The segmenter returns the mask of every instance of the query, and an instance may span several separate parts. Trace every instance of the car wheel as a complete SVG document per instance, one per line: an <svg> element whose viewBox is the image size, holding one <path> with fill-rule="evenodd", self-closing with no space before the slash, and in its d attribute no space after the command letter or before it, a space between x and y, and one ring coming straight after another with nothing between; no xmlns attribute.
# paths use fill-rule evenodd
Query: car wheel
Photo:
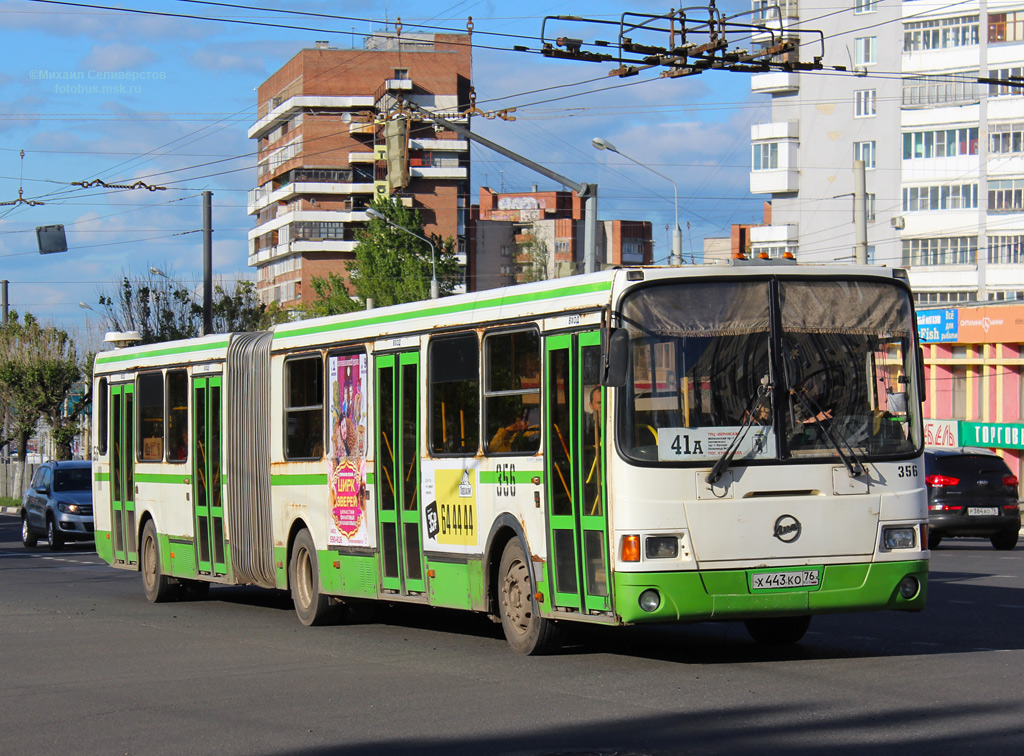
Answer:
<svg viewBox="0 0 1024 756"><path fill-rule="evenodd" d="M148 520L143 530L140 557L142 578L146 597L151 603L160 603L170 601L177 597L177 586L172 578L165 576L162 572L157 533L153 520Z"/></svg>
<svg viewBox="0 0 1024 756"><path fill-rule="evenodd" d="M22 542L25 547L30 548L37 546L38 539L36 535L30 530L27 515L22 514L22 526L21 530L22 538Z"/></svg>
<svg viewBox="0 0 1024 756"><path fill-rule="evenodd" d="M744 621L748 632L757 643L764 645L787 645L797 643L803 638L810 624L811 615L792 617L781 617L753 619Z"/></svg>
<svg viewBox="0 0 1024 756"><path fill-rule="evenodd" d="M54 519L50 518L47 521L47 540L50 551L61 551L64 547L64 540L58 529Z"/></svg>
<svg viewBox="0 0 1024 756"><path fill-rule="evenodd" d="M552 621L541 617L535 610L533 585L524 549L518 538L514 538L505 546L500 563L498 577L498 600L501 623L507 641L515 652L526 655L541 655L556 652L562 646L562 630Z"/></svg>
<svg viewBox="0 0 1024 756"><path fill-rule="evenodd" d="M293 602L297 616L302 624L308 626L329 624L336 620L340 604L335 604L330 597L320 593L318 559L310 532L304 529L298 533L293 544L292 553L289 563L289 581Z"/></svg>
<svg viewBox="0 0 1024 756"><path fill-rule="evenodd" d="M931 550L937 549L943 538L942 535L930 532L928 534L928 549Z"/></svg>
<svg viewBox="0 0 1024 756"><path fill-rule="evenodd" d="M1019 531L1014 530L997 534L991 537L991 544L998 550L1012 550L1017 544L1019 536Z"/></svg>

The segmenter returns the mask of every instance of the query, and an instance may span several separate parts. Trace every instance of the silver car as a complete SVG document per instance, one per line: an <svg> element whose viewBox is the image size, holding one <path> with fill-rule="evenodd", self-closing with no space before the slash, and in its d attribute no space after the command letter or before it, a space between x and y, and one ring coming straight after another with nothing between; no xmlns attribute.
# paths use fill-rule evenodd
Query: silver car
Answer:
<svg viewBox="0 0 1024 756"><path fill-rule="evenodd" d="M45 537L51 551L61 550L66 541L94 540L94 528L91 480L91 461L52 461L43 464L37 469L29 487L24 494L21 509L23 544L27 547L34 547L40 537Z"/></svg>

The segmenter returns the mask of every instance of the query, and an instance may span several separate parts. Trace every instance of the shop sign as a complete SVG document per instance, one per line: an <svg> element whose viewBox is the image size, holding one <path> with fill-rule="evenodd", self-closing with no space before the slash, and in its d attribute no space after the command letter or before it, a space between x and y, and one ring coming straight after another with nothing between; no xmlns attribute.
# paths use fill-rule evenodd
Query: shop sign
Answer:
<svg viewBox="0 0 1024 756"><path fill-rule="evenodd" d="M960 440L962 445L995 448L1024 449L1024 424L983 423L964 421L960 423Z"/></svg>

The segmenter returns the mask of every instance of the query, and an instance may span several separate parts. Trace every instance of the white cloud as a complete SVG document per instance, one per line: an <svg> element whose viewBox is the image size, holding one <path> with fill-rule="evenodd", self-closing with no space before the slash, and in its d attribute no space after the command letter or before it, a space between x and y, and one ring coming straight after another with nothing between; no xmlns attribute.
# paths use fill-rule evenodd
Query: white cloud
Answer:
<svg viewBox="0 0 1024 756"><path fill-rule="evenodd" d="M148 47L119 43L102 46L94 46L89 54L83 59L81 66L84 71L98 71L107 72L137 70L157 60L157 56Z"/></svg>

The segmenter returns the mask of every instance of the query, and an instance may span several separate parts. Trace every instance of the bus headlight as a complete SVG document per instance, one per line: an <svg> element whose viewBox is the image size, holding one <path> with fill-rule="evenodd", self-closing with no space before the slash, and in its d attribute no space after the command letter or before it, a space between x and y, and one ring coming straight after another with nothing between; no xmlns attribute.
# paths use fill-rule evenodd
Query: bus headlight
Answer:
<svg viewBox="0 0 1024 756"><path fill-rule="evenodd" d="M647 559L674 559L678 557L679 553L679 537L674 536L647 536L645 539L645 555Z"/></svg>
<svg viewBox="0 0 1024 756"><path fill-rule="evenodd" d="M884 546L887 550L908 549L914 548L915 544L915 529L912 527L887 527L883 529L883 542Z"/></svg>
<svg viewBox="0 0 1024 756"><path fill-rule="evenodd" d="M639 604L642 610L646 612L655 612L660 606L661 601L660 594L656 589L647 589L642 592L639 597Z"/></svg>

